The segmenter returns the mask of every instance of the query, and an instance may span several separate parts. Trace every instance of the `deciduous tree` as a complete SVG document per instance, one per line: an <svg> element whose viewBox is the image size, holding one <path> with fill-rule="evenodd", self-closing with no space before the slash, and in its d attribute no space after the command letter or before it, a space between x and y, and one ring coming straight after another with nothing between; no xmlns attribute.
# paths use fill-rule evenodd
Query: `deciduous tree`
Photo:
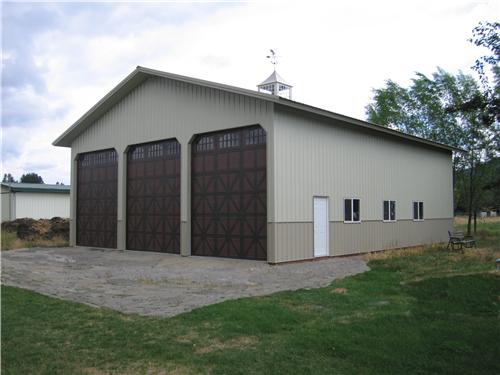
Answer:
<svg viewBox="0 0 500 375"><path fill-rule="evenodd" d="M37 183L42 184L44 183L43 178L36 173L32 172L32 173L23 174L20 179L20 182L23 183Z"/></svg>
<svg viewBox="0 0 500 375"><path fill-rule="evenodd" d="M417 73L410 86L405 88L390 80L386 82L386 87L374 90L374 101L366 107L366 113L369 121L386 126L411 134L463 149L468 153L454 153L454 171L466 169L468 181L461 185L467 190L458 193L467 194L468 200L467 208L469 213L469 233L470 231L470 221L477 208L479 194L478 189L480 177L480 164L494 156L497 150L498 123L485 114L487 106L485 97L478 82L470 75L462 74L453 75L439 68L430 78L421 73Z"/></svg>
<svg viewBox="0 0 500 375"><path fill-rule="evenodd" d="M2 182L6 183L17 182L10 173L5 173L7 174L4 174Z"/></svg>

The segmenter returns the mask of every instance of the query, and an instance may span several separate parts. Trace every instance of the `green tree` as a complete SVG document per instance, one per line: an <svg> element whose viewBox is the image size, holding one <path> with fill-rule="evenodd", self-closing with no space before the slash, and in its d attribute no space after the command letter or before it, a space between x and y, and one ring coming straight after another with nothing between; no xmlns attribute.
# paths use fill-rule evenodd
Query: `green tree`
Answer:
<svg viewBox="0 0 500 375"><path fill-rule="evenodd" d="M464 189L460 191L456 191L456 195L467 195L467 210L469 214L469 224L468 229L470 233L472 216L478 208L480 194L479 189L481 177L481 171L480 164L490 159L498 150L495 145L498 128L498 123L490 121L485 121L486 100L479 84L472 76L460 73L455 76L439 68L430 78L421 73L417 73L410 86L405 88L390 80L386 82L386 87L374 90L374 101L366 107L366 113L369 121L414 135L463 149L468 153L454 153L453 161L455 181L457 176L466 176L467 181L454 185ZM468 174L456 173L467 169Z"/></svg>
<svg viewBox="0 0 500 375"><path fill-rule="evenodd" d="M43 178L36 173L32 173L23 174L20 179L20 182L23 183L35 183L44 184Z"/></svg>
<svg viewBox="0 0 500 375"><path fill-rule="evenodd" d="M4 174L2 182L6 183L17 182L10 173L5 173L7 174Z"/></svg>
<svg viewBox="0 0 500 375"><path fill-rule="evenodd" d="M468 40L477 46L487 48L491 54L480 56L472 67L478 74L482 83L484 88L491 94L496 93L497 99L500 83L500 70L499 66L500 60L500 22L480 22L472 31L473 37ZM486 67L491 69L495 81L493 85L490 85ZM496 115L500 115L498 111Z"/></svg>

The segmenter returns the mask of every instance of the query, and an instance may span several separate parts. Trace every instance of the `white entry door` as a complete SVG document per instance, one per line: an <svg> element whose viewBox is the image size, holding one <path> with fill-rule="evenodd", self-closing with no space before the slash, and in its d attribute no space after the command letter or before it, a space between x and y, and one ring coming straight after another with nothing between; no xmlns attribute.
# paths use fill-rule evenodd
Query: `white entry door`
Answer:
<svg viewBox="0 0 500 375"><path fill-rule="evenodd" d="M329 236L328 213L328 197L314 197L314 204L313 202L314 210L314 256L316 257L329 256Z"/></svg>

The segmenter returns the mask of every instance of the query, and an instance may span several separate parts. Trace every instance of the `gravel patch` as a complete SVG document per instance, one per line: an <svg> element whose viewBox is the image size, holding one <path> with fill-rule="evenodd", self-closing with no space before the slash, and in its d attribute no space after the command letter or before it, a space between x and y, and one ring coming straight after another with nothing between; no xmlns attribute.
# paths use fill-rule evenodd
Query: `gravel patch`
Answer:
<svg viewBox="0 0 500 375"><path fill-rule="evenodd" d="M367 271L366 262L359 256L326 259L315 261L272 266L262 261L242 260L207 257L184 257L177 255L148 252L109 250L76 247L72 248L40 248L5 251L1 253L2 263L2 283L77 302L106 307L126 313L160 316L173 316L206 305L243 297L265 295L280 291L322 287L337 279Z"/></svg>

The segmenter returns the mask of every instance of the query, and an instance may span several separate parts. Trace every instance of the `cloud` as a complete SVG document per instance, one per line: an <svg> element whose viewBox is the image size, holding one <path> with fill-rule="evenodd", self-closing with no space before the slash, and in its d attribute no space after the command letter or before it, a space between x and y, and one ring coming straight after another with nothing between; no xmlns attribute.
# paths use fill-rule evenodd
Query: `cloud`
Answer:
<svg viewBox="0 0 500 375"><path fill-rule="evenodd" d="M44 181L69 183L69 150L50 146L51 142L138 65L252 89L270 74L271 66L265 58L270 47L276 49L281 57L278 64L279 73L294 85L294 99L362 119L365 105L372 99L372 88L381 86L390 78L405 85L416 70L430 75L438 65L450 71L467 70L480 53L468 40L474 26L500 10L497 3L479 4L475 1L449 0L430 4L418 1L390 1L312 2L307 5L303 2L197 3L122 3L68 3L34 4L3 3L3 18L2 151L3 170L17 176L36 166L43 172Z"/></svg>
<svg viewBox="0 0 500 375"><path fill-rule="evenodd" d="M2 90L22 87L31 86L40 91L44 89L44 83L39 74L40 69L34 62L32 52L32 45L35 37L39 33L50 28L57 27L58 21L58 17L54 17L54 8L49 5L38 5L34 7L27 4L4 3L2 10L2 43L3 55L9 57L3 59Z"/></svg>

